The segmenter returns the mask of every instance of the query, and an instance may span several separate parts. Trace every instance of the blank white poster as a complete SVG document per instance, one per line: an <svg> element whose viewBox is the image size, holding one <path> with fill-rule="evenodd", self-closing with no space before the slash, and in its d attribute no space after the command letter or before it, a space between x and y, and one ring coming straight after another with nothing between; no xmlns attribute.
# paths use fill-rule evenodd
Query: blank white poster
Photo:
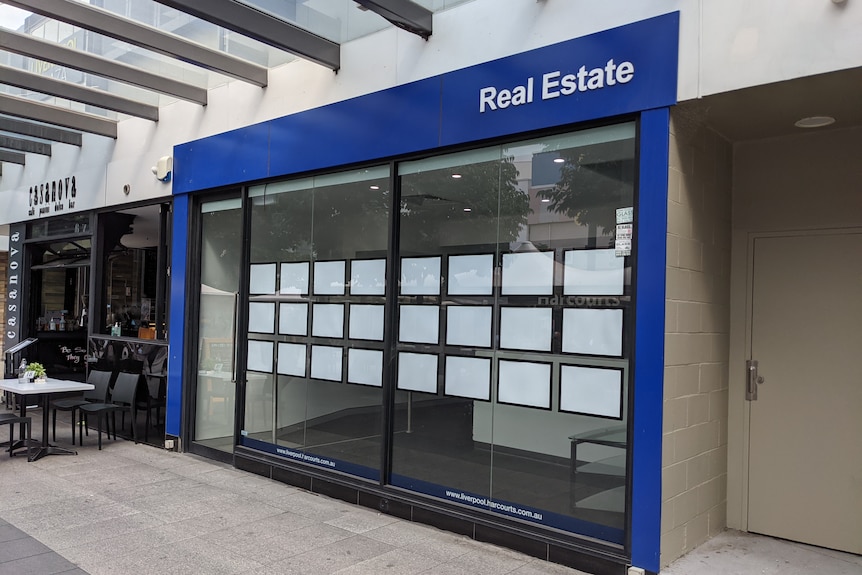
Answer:
<svg viewBox="0 0 862 575"><path fill-rule="evenodd" d="M448 395L484 400L490 400L490 377L491 363L490 359L450 356L446 357L444 393Z"/></svg>
<svg viewBox="0 0 862 575"><path fill-rule="evenodd" d="M381 341L383 340L384 323L384 305L373 305L351 304L349 309L350 313L348 334L350 339L359 339Z"/></svg>
<svg viewBox="0 0 862 575"><path fill-rule="evenodd" d="M249 318L248 331L254 333L259 333L274 334L275 326L275 303L263 302L249 302Z"/></svg>
<svg viewBox="0 0 862 575"><path fill-rule="evenodd" d="M273 359L274 355L272 342L263 341L249 340L247 347L248 353L247 368L252 371L258 371L271 373L273 368Z"/></svg>
<svg viewBox="0 0 862 575"><path fill-rule="evenodd" d="M311 365L311 378L335 381L342 381L342 373L343 351L341 347L318 346L312 346Z"/></svg>
<svg viewBox="0 0 862 575"><path fill-rule="evenodd" d="M501 360L499 363L498 402L511 404L550 409L551 405L551 364Z"/></svg>
<svg viewBox="0 0 862 575"><path fill-rule="evenodd" d="M276 263L269 264L254 264L250 266L249 291L251 295L266 294L274 294L276 289Z"/></svg>
<svg viewBox="0 0 862 575"><path fill-rule="evenodd" d="M398 354L398 371L397 388L401 390L413 391L437 394L437 363L438 359L436 355L409 353L403 352Z"/></svg>
<svg viewBox="0 0 862 575"><path fill-rule="evenodd" d="M446 344L451 345L490 347L491 343L492 306L447 306Z"/></svg>
<svg viewBox="0 0 862 575"><path fill-rule="evenodd" d="M400 282L402 295L440 295L440 273L441 257L424 257L422 258L402 258Z"/></svg>
<svg viewBox="0 0 862 575"><path fill-rule="evenodd" d="M560 381L560 410L570 412L616 418L620 419L622 415L622 370L574 366L562 366Z"/></svg>
<svg viewBox="0 0 862 575"><path fill-rule="evenodd" d="M371 350L350 348L348 351L348 382L357 384L382 387L382 376L383 352L378 350Z"/></svg>
<svg viewBox="0 0 862 575"><path fill-rule="evenodd" d="M562 351L568 353L614 356L622 356L623 309L563 309L563 318Z"/></svg>
<svg viewBox="0 0 862 575"><path fill-rule="evenodd" d="M330 261L328 262L314 262L314 278L313 282L314 294L319 295L343 295L345 292L345 261Z"/></svg>
<svg viewBox="0 0 862 575"><path fill-rule="evenodd" d="M552 310L548 308L530 308L502 307L500 319L500 344L501 348L525 350L546 351L551 351L552 327Z"/></svg>
<svg viewBox="0 0 862 575"><path fill-rule="evenodd" d="M622 295L624 291L624 258L615 256L615 249L602 249L598 250L578 250L565 252L564 295Z"/></svg>
<svg viewBox="0 0 862 575"><path fill-rule="evenodd" d="M502 267L502 283L501 294L506 295L549 295L553 294L554 272L554 252L528 252L522 253L503 254Z"/></svg>
<svg viewBox="0 0 862 575"><path fill-rule="evenodd" d="M355 260L351 262L351 272L350 293L353 295L385 295L386 277L386 259L375 259L373 260Z"/></svg>
<svg viewBox="0 0 862 575"><path fill-rule="evenodd" d="M308 294L309 278L309 262L298 262L294 263L281 263L280 293L286 295L303 295Z"/></svg>
<svg viewBox="0 0 862 575"><path fill-rule="evenodd" d="M284 343L278 343L277 373L285 375L304 377L306 373L306 346L302 344Z"/></svg>
<svg viewBox="0 0 862 575"><path fill-rule="evenodd" d="M448 273L447 292L451 295L492 295L494 259L493 254L482 254L480 255L472 255L450 256L448 260Z"/></svg>
<svg viewBox="0 0 862 575"><path fill-rule="evenodd" d="M439 343L439 306L401 305L399 323L399 342L434 344Z"/></svg>
<svg viewBox="0 0 862 575"><path fill-rule="evenodd" d="M344 304L314 304L312 307L312 335L316 337L321 337L342 338L344 326Z"/></svg>
<svg viewBox="0 0 862 575"><path fill-rule="evenodd" d="M279 333L289 335L307 335L307 324L308 304L304 303L281 303L279 309Z"/></svg>

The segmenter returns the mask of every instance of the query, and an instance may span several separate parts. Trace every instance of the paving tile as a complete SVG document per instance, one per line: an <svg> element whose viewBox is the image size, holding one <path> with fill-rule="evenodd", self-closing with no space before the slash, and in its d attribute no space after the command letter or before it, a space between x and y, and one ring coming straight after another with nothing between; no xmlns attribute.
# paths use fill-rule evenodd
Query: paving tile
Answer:
<svg viewBox="0 0 862 575"><path fill-rule="evenodd" d="M377 575L381 574L404 575L410 575L424 572L437 564L425 556L400 549L396 549L387 553L359 562L337 571L337 575Z"/></svg>
<svg viewBox="0 0 862 575"><path fill-rule="evenodd" d="M324 523L350 531L354 533L362 533L400 521L397 518L372 511L359 507L355 508L334 518L324 522Z"/></svg>
<svg viewBox="0 0 862 575"><path fill-rule="evenodd" d="M51 552L51 549L35 539L26 537L4 542L0 547L0 562L6 562L41 554Z"/></svg>
<svg viewBox="0 0 862 575"><path fill-rule="evenodd" d="M51 575L73 569L78 567L56 553L50 552L46 552L41 554L6 562L0 563L0 575Z"/></svg>
<svg viewBox="0 0 862 575"><path fill-rule="evenodd" d="M512 572L530 563L533 559L526 556L517 556L510 553L501 553L494 549L489 549L482 547L478 547L447 562L455 563L467 573L479 575L493 575Z"/></svg>
<svg viewBox="0 0 862 575"><path fill-rule="evenodd" d="M333 573L362 561L388 553L394 549L390 545L359 535L355 535L346 539L292 556L282 561L269 565L273 572L284 573L300 573L304 575L323 575Z"/></svg>
<svg viewBox="0 0 862 575"><path fill-rule="evenodd" d="M10 525L4 521L5 522L0 523L0 543L2 543L28 537L28 535L16 527Z"/></svg>

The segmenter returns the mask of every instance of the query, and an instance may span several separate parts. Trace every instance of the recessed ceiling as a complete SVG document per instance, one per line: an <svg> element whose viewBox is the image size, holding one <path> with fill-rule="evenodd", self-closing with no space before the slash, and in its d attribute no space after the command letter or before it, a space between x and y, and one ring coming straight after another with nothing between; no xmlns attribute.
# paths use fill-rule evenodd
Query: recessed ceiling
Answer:
<svg viewBox="0 0 862 575"><path fill-rule="evenodd" d="M831 130L862 126L862 67L847 70L811 76L709 96L695 101L684 102L679 105L682 109L698 114L707 124L732 142L778 137L812 132L818 130ZM815 116L827 116L835 118L835 122L827 126L807 129L796 127L795 123L801 119Z"/></svg>

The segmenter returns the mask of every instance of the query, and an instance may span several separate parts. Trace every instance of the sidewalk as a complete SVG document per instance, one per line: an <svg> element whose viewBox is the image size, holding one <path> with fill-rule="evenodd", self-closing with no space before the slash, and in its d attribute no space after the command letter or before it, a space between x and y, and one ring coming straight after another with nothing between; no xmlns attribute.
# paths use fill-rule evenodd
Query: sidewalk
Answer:
<svg viewBox="0 0 862 575"><path fill-rule="evenodd" d="M0 575L45 574L243 574L250 575L336 573L343 574L455 574L576 575L580 572L498 547L304 491L192 455L169 452L128 441L105 441L100 452L92 431L77 456L49 456L30 464L24 456L0 456ZM710 541L662 572L669 575L778 573L784 574L855 575L862 573L862 558L730 531ZM58 442L68 441L68 423L58 427ZM38 429L39 411L33 411L34 427Z"/></svg>

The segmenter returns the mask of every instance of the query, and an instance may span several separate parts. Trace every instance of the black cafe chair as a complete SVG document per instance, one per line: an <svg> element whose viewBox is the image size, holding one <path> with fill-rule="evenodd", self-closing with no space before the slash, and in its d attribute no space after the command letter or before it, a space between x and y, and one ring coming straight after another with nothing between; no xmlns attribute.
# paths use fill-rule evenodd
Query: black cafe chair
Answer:
<svg viewBox="0 0 862 575"><path fill-rule="evenodd" d="M11 458L13 454L14 436L14 428L16 424L23 424L26 437L22 437L26 442L28 453L28 460L32 461L32 453L33 445L31 433L31 418L27 416L21 416L14 413L9 412L5 413L0 413L0 425L9 425L10 429L9 440L9 455Z"/></svg>
<svg viewBox="0 0 862 575"><path fill-rule="evenodd" d="M91 370L88 377L87 382L95 386L95 390L87 390L80 396L73 398L58 399L51 402L52 432L53 440L56 441L56 431L57 411L68 411L71 413L72 425L72 443L74 446L75 440L76 414L81 406L90 403L104 403L107 398L111 383L112 373L109 371Z"/></svg>
<svg viewBox="0 0 862 575"><path fill-rule="evenodd" d="M116 439L116 411L129 411L131 415L133 441L138 444L136 427L137 411L136 401L141 375L131 373L119 372L116 378L110 400L103 403L95 403L79 406L81 420L86 427L90 414L97 418L98 446L101 451L102 422L104 421L110 439L110 427L113 427L113 438ZM79 433L79 445L82 445L83 437ZM109 413L111 417L110 426L108 419Z"/></svg>
<svg viewBox="0 0 862 575"><path fill-rule="evenodd" d="M146 384L143 388L143 393L138 397L137 404L137 409L145 411L146 415L145 434L145 441L148 441L149 430L150 426L157 427L161 421L161 411L166 408L166 389L164 376L153 374L144 373L142 376ZM151 418L155 410L155 421Z"/></svg>

